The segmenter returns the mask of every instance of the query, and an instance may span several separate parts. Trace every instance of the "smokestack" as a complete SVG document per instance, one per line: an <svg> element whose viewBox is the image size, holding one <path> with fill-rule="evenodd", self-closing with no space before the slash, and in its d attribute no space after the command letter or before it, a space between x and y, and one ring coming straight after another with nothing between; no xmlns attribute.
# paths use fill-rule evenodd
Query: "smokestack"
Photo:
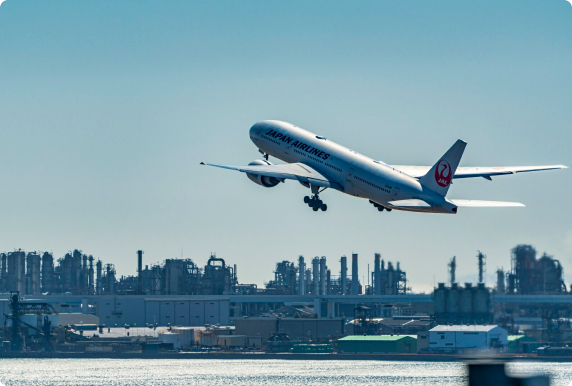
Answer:
<svg viewBox="0 0 572 386"><path fill-rule="evenodd" d="M375 254L374 265L374 295L380 295L381 293L381 276L380 265L381 255L378 253Z"/></svg>
<svg viewBox="0 0 572 386"><path fill-rule="evenodd" d="M7 256L5 253L1 253L3 254L0 254L1 258L0 279L0 291L6 291L7 283Z"/></svg>
<svg viewBox="0 0 572 386"><path fill-rule="evenodd" d="M325 295L329 295L329 294L331 287L331 270L329 269L327 269L326 276L326 282Z"/></svg>
<svg viewBox="0 0 572 386"><path fill-rule="evenodd" d="M82 294L89 294L88 289L89 285L88 270L87 260L88 262L88 256L84 254L83 256L82 254L83 263L81 273L81 280L80 287L81 285Z"/></svg>
<svg viewBox="0 0 572 386"><path fill-rule="evenodd" d="M340 261L341 263L340 281L341 289L341 295L346 295L347 287L347 260L346 256L342 256Z"/></svg>
<svg viewBox="0 0 572 386"><path fill-rule="evenodd" d="M497 271L497 293L502 294L506 293L505 292L505 274L503 269L501 268L500 267Z"/></svg>
<svg viewBox="0 0 572 386"><path fill-rule="evenodd" d="M327 257L323 256L320 260L320 295L325 295L326 289L326 258Z"/></svg>
<svg viewBox="0 0 572 386"><path fill-rule="evenodd" d="M102 263L99 259L96 264L96 294L98 295L102 295Z"/></svg>
<svg viewBox="0 0 572 386"><path fill-rule="evenodd" d="M451 259L449 265L448 263L450 278L450 284L452 284L456 282L456 258L454 255L452 259Z"/></svg>
<svg viewBox="0 0 572 386"><path fill-rule="evenodd" d="M316 257L312 260L313 278L313 294L318 296L319 292L319 259L320 258Z"/></svg>
<svg viewBox="0 0 572 386"><path fill-rule="evenodd" d="M299 279L298 294L300 295L304 295L306 294L305 289L305 265L304 258L303 256L299 256Z"/></svg>
<svg viewBox="0 0 572 386"><path fill-rule="evenodd" d="M142 250L138 250L137 252L138 258L138 294L142 294L143 293L142 282L142 258L143 252Z"/></svg>
<svg viewBox="0 0 572 386"><path fill-rule="evenodd" d="M94 259L92 255L89 255L89 259L88 278L88 294L93 294L94 292L94 272L93 261Z"/></svg>
<svg viewBox="0 0 572 386"><path fill-rule="evenodd" d="M479 279L479 283L483 283L484 273L486 262L486 255L485 255L480 251L478 251L478 256L477 254L478 262L478 267Z"/></svg>
<svg viewBox="0 0 572 386"><path fill-rule="evenodd" d="M352 254L352 275L351 290L351 294L353 295L357 295L359 294L358 263L358 254Z"/></svg>

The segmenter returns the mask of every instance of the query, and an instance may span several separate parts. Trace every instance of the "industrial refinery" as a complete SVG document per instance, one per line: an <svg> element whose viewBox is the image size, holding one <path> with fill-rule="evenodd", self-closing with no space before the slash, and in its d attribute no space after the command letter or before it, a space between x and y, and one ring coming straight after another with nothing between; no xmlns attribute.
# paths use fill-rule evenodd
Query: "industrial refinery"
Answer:
<svg viewBox="0 0 572 386"><path fill-rule="evenodd" d="M430 334L446 334L452 331L468 331L469 326L483 326L465 334L498 334L485 346L504 353L515 352L539 355L568 355L567 347L572 341L572 299L563 278L563 268L559 261L544 253L540 257L532 245L517 245L510 252L510 270L497 269L495 287L487 287L484 280L487 256L476 250L474 261L478 270L478 283L461 283L457 282L457 258L452 256L446 268L449 280L437 284L432 294L416 294L411 292L406 272L399 262L386 261L378 252L371 257L372 268L360 282L358 254L329 258L321 256L280 261L262 287L239 281L237 265L212 253L203 265L191 259L167 259L160 263L143 265L143 250L133 252L133 261L137 274L133 276L118 276L114 266L76 249L57 259L49 252L29 252L18 250L1 254L0 287L0 312L4 317L1 348L6 352L35 351L129 351L216 350L237 349L273 352L374 352L462 353L470 346L442 346ZM379 338L389 336L408 336L402 340Z"/></svg>

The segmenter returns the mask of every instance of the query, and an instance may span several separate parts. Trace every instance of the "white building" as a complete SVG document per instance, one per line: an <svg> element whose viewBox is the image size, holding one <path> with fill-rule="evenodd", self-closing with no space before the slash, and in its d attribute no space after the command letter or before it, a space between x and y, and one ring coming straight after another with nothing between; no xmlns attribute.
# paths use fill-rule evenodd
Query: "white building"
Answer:
<svg viewBox="0 0 572 386"><path fill-rule="evenodd" d="M508 335L506 330L496 325L439 325L429 331L429 350L436 352L454 352L472 349L479 349L494 348L500 350L505 349L508 343L507 339Z"/></svg>

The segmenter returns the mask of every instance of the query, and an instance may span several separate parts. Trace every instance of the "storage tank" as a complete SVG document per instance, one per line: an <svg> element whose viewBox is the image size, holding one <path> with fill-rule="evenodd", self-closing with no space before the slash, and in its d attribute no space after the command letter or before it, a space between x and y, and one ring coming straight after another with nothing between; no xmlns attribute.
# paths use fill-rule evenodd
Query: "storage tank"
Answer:
<svg viewBox="0 0 572 386"><path fill-rule="evenodd" d="M438 287L434 291L433 295L434 303L434 311L436 314L445 313L447 310L447 290L444 283L438 283Z"/></svg>
<svg viewBox="0 0 572 386"><path fill-rule="evenodd" d="M40 277L41 257L35 252L29 252L26 258L26 294L31 295L36 295L40 294Z"/></svg>
<svg viewBox="0 0 572 386"><path fill-rule="evenodd" d="M448 294L447 303L447 310L449 313L458 314L460 311L460 298L461 294L457 283L452 283L451 288Z"/></svg>
<svg viewBox="0 0 572 386"><path fill-rule="evenodd" d="M474 312L481 314L485 314L490 312L490 297L488 289L485 287L484 283L479 283L476 289L474 300Z"/></svg>
<svg viewBox="0 0 572 386"><path fill-rule="evenodd" d="M471 283L465 283L465 287L461 292L461 297L460 312L464 314L471 314L473 311L473 290L474 290Z"/></svg>
<svg viewBox="0 0 572 386"><path fill-rule="evenodd" d="M41 277L41 285L43 293L52 293L54 290L54 262L53 257L49 252L45 252L42 256L42 264L41 268L42 272Z"/></svg>

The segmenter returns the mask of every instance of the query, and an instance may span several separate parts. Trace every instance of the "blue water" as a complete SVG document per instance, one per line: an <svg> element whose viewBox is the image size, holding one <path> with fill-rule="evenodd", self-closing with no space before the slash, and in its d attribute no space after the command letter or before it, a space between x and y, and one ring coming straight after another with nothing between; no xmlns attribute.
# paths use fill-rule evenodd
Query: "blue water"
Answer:
<svg viewBox="0 0 572 386"><path fill-rule="evenodd" d="M466 384L466 370L462 363L354 361L237 360L191 360L87 359L0 359L0 382L8 386L24 385L35 386L118 385L116 386L169 385L179 386L196 385L246 386L255 385L301 385L305 386L338 384L346 386L359 385L438 385L442 386ZM568 364L522 362L509 365L509 371L514 374L551 374L553 378L552 385L567 386L572 382L572 365Z"/></svg>

